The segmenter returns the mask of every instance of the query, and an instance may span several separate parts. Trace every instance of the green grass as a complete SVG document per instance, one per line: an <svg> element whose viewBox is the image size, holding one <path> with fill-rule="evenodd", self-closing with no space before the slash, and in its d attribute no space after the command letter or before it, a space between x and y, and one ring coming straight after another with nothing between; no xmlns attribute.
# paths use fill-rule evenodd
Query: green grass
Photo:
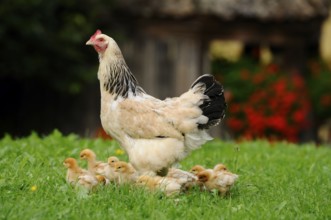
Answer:
<svg viewBox="0 0 331 220"><path fill-rule="evenodd" d="M193 153L181 163L183 169L189 169L192 165L199 164L210 167L219 162L223 162L234 172L240 176L236 185L232 188L230 196L223 198L211 193L194 190L187 194L169 198L159 194L151 194L140 189L136 189L129 186L100 188L97 192L87 195L71 188L65 182L65 175L66 171L62 163L66 157L73 157L78 158L79 152L84 148L91 148L96 152L100 160L105 160L110 155L114 155L119 146L115 142L80 138L74 135L64 136L56 131L50 135L42 138L35 134L25 138L14 140L8 136L0 140L0 219L150 219L331 219L331 149L309 145L299 146L282 142L272 144L262 141L236 143L230 142L213 141ZM120 155L120 159L126 159L126 155ZM38 188L34 191L30 188L34 186ZM80 165L86 165L79 161Z"/></svg>

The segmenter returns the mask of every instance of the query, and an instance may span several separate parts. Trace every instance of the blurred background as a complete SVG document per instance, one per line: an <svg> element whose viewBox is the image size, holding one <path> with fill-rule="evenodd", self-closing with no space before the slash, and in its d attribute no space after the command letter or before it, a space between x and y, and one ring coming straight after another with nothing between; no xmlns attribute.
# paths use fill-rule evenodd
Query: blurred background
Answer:
<svg viewBox="0 0 331 220"><path fill-rule="evenodd" d="M266 138L270 140L286 140L296 142L313 141L319 143L331 143L331 33L330 0L157 0L86 0L82 1L66 0L43 1L39 0L3 0L0 4L0 37L1 41L0 78L0 95L1 99L0 118L0 137L9 134L15 137L28 136L33 130L43 135L58 128L63 134L74 133L89 137L104 136L99 117L100 105L100 95L97 77L98 60L96 52L90 47L84 45L97 28L114 38L120 46L128 64L142 86L148 93L161 99L178 95L187 90L196 77L205 73L212 73L224 85L228 107L227 115L222 125L212 131L213 135L225 139L245 139Z"/></svg>

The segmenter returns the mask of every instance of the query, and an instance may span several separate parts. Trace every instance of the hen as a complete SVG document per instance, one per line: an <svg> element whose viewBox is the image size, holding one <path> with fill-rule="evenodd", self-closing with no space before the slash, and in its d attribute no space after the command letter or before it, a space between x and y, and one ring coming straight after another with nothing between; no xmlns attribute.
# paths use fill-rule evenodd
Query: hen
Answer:
<svg viewBox="0 0 331 220"><path fill-rule="evenodd" d="M100 82L101 98L101 112L100 116L103 128L107 133L117 140L127 153L129 157L129 161L139 173L147 173L153 172L163 176L166 175L167 171L170 166L186 157L191 151L196 149L206 142L212 139L207 131L210 127L218 125L225 116L226 104L222 85L217 82L212 75L204 75L199 77L192 85L190 89L179 97L171 98L160 100L149 95L141 88L126 63L120 49L115 41L110 37L97 30L95 34L85 43L88 45L92 45L97 52L99 57L99 63L98 78Z"/></svg>

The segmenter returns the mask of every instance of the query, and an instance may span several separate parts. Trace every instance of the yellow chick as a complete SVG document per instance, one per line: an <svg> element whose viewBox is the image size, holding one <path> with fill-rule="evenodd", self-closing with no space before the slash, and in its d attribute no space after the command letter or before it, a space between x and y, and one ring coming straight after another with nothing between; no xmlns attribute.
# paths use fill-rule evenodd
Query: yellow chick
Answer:
<svg viewBox="0 0 331 220"><path fill-rule="evenodd" d="M78 177L85 174L88 174L88 171L79 167L77 162L76 159L72 158L66 158L63 163L66 168L67 168L66 181L68 183L72 185L73 185L78 182Z"/></svg>
<svg viewBox="0 0 331 220"><path fill-rule="evenodd" d="M227 167L223 164L219 163L221 164L216 164L213 169L215 172L222 171L228 171Z"/></svg>
<svg viewBox="0 0 331 220"><path fill-rule="evenodd" d="M182 186L182 189L186 190L192 187L197 184L197 180L198 180L197 176L191 173L180 169L174 168L170 168L166 177L172 178Z"/></svg>
<svg viewBox="0 0 331 220"><path fill-rule="evenodd" d="M116 156L110 156L107 161L110 166L113 167L114 167L114 163L120 161Z"/></svg>
<svg viewBox="0 0 331 220"><path fill-rule="evenodd" d="M196 175L200 172L205 170L206 169L202 166L200 165L196 165L192 167L189 172L195 175Z"/></svg>
<svg viewBox="0 0 331 220"><path fill-rule="evenodd" d="M137 172L132 165L123 161L117 161L119 162L114 162L114 169L116 174L118 174L118 183L121 184L130 183L134 183L138 177L138 173Z"/></svg>
<svg viewBox="0 0 331 220"><path fill-rule="evenodd" d="M104 171L102 174L104 176L110 181L113 182L118 182L118 173L115 172L115 170L114 163L119 161L118 157L112 156L108 158L107 162L107 166L105 166Z"/></svg>
<svg viewBox="0 0 331 220"><path fill-rule="evenodd" d="M168 196L180 193L181 189L182 186L174 179L169 177L151 176L147 175L141 175L143 176L139 176L136 182L136 185L145 187L152 191L159 190L163 192Z"/></svg>
<svg viewBox="0 0 331 220"><path fill-rule="evenodd" d="M234 184L238 177L239 176L228 171L218 171L216 172L212 170L204 170L206 171L199 172L197 176L198 176L198 181L204 184L204 185L209 191L216 189L220 194L224 196L230 189Z"/></svg>
<svg viewBox="0 0 331 220"><path fill-rule="evenodd" d="M100 161L96 161L96 155L92 150L88 149L84 149L84 150L80 152L80 158L83 160L87 160L88 166L88 171L92 173L94 175L98 174L103 175L104 175L106 167L108 166L108 163L104 163Z"/></svg>
<svg viewBox="0 0 331 220"><path fill-rule="evenodd" d="M99 184L106 185L108 185L110 182L111 181L104 176L101 175L97 175L95 176Z"/></svg>

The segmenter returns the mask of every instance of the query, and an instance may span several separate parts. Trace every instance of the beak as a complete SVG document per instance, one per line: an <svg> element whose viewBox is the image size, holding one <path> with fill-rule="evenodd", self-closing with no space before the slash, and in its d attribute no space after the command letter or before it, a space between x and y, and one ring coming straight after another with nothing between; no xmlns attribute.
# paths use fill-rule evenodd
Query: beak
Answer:
<svg viewBox="0 0 331 220"><path fill-rule="evenodd" d="M93 43L91 39L87 41L86 44L87 45L93 45Z"/></svg>

